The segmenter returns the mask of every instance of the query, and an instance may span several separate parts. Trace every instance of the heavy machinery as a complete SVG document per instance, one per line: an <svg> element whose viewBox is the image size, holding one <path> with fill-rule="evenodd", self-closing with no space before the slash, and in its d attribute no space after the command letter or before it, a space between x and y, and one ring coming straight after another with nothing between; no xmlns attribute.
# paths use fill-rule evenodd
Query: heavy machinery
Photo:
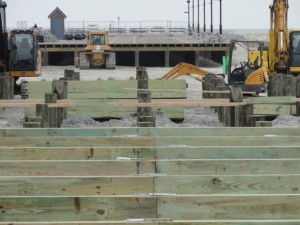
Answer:
<svg viewBox="0 0 300 225"><path fill-rule="evenodd" d="M232 41L230 53L232 55L231 60L229 63L228 72L228 81L229 85L237 84L241 83L243 91L248 91L265 92L267 89L267 83L269 82L273 75L280 74L288 75L290 74L296 76L300 74L300 31L289 31L287 26L288 10L289 7L288 0L273 0L273 4L270 7L270 16L271 24L269 34L269 44L268 49L260 44L256 48L251 41L243 42ZM245 61L240 60L240 66L233 66L234 62L234 49L245 49ZM257 74L259 76L251 76ZM268 77L264 74L268 74Z"/></svg>
<svg viewBox="0 0 300 225"><path fill-rule="evenodd" d="M115 69L116 61L115 57L115 53L110 50L112 50L108 40L108 32L106 31L89 31L87 37L87 45L84 49L84 52L80 52L79 55L79 65L80 69L100 68L109 69Z"/></svg>
<svg viewBox="0 0 300 225"><path fill-rule="evenodd" d="M204 79L203 79L205 75L209 74L209 72L202 69L194 65L187 63L180 63L178 64L165 74L159 79L167 79L172 80L182 76L190 76L195 75L197 76L193 76L193 78L201 82L204 82Z"/></svg>
<svg viewBox="0 0 300 225"><path fill-rule="evenodd" d="M246 92L250 92L261 93L267 91L267 83L269 80L266 68L264 67L263 52L263 43L258 41L240 41L232 40L230 46L228 68L227 66L228 81L228 85L232 86L237 85L241 87L242 91Z"/></svg>
<svg viewBox="0 0 300 225"><path fill-rule="evenodd" d="M13 30L7 33L6 26L6 16L5 11L7 4L1 0L0 1L0 65L0 72L5 72L9 74L9 76L13 77L15 81L14 90L14 94L21 94L22 85L26 87L26 82L20 83L22 84L17 84L17 80L21 77L35 77L41 75L41 55L38 49L37 32L34 30ZM22 90L23 95L22 97L26 98L29 94Z"/></svg>
<svg viewBox="0 0 300 225"><path fill-rule="evenodd" d="M290 74L296 75L300 74L300 31L288 31L288 11L289 7L288 0L273 0L273 3L270 7L270 13L271 25L269 33L269 45L268 50L266 56L267 56L268 68L269 74L272 75L277 73Z"/></svg>
<svg viewBox="0 0 300 225"><path fill-rule="evenodd" d="M258 93L265 92L267 89L268 76L266 70L263 66L262 48L263 44L259 42L253 41L254 42L246 41L231 41L230 48L229 56L228 77L228 84L232 86L233 85L239 85L244 92L251 92ZM164 75L159 79L175 79L179 77L189 75L189 76L196 75L192 77L201 82L205 82L205 77L211 73L200 68L194 65L186 63L179 63L173 68ZM223 74L215 74L215 75L223 78L226 76ZM252 55L256 54L255 60L251 61ZM257 49L260 49L259 54L257 53ZM254 50L256 51L250 51L250 49Z"/></svg>

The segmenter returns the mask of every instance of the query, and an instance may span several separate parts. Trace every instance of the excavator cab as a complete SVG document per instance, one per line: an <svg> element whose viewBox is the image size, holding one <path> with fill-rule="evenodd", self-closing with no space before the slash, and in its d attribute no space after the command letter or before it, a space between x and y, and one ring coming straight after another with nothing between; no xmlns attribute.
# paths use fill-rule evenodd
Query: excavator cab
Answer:
<svg viewBox="0 0 300 225"><path fill-rule="evenodd" d="M258 93L265 92L267 89L268 76L265 68L263 65L263 43L258 41L235 41L231 41L230 48L229 58L228 73L228 84L232 86L237 85L241 87L242 91L249 92L254 92Z"/></svg>
<svg viewBox="0 0 300 225"><path fill-rule="evenodd" d="M34 30L14 30L10 32L10 51L9 66L10 76L15 77L33 77L41 75L36 71L39 71L39 56L38 47L37 36Z"/></svg>
<svg viewBox="0 0 300 225"><path fill-rule="evenodd" d="M289 60L290 58L289 62L290 72L293 74L300 74L300 31L292 31L289 36L290 39L289 44L290 42Z"/></svg>

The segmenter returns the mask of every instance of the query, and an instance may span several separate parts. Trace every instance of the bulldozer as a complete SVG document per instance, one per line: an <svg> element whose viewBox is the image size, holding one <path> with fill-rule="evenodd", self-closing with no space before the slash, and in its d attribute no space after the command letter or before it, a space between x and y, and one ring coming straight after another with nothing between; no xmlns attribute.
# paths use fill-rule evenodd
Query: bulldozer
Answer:
<svg viewBox="0 0 300 225"><path fill-rule="evenodd" d="M21 94L22 98L28 98L28 83L24 81L20 83L17 83L18 79L22 77L36 77L41 75L42 71L41 54L38 48L37 32L35 29L19 30L21 29L11 30L9 33L6 28L6 12L7 3L0 0L0 73L8 73L8 75L14 78L14 95Z"/></svg>
<svg viewBox="0 0 300 225"><path fill-rule="evenodd" d="M113 52L108 40L108 32L106 31L88 31L86 48L85 46L84 51L79 53L79 68L82 69L100 68L105 69L115 69L116 63L115 53Z"/></svg>

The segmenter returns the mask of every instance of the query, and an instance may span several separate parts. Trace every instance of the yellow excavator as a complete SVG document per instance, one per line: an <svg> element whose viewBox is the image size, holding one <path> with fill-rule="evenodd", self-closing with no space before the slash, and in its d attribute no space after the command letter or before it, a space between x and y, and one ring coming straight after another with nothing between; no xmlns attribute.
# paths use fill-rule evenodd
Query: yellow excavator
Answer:
<svg viewBox="0 0 300 225"><path fill-rule="evenodd" d="M265 92L267 89L268 76L266 70L263 66L263 61L262 50L263 44L260 42L252 41L231 41L230 46L229 58L228 73L228 85L236 85L240 86L243 91L248 92L254 92L258 93ZM201 82L205 82L205 76L212 73L205 70L194 65L186 63L179 63L159 79L175 79L179 77L188 75ZM260 49L259 54L255 52L251 53L250 49ZM255 54L256 54L255 60L251 61L252 57L248 54ZM223 78L226 76L223 74L215 74L215 75Z"/></svg>
<svg viewBox="0 0 300 225"><path fill-rule="evenodd" d="M106 31L102 31L97 30L93 31L89 31L87 37L87 44L85 48L84 47L84 52L80 52L79 55L79 65L80 69L102 68L107 69L115 69L116 65L116 61L115 54L112 50L108 40L108 32Z"/></svg>
<svg viewBox="0 0 300 225"><path fill-rule="evenodd" d="M270 7L271 27L269 33L269 46L267 51L265 51L266 60L268 63L267 69L268 69L270 75L273 75L277 73L289 74L298 75L300 74L300 31L288 30L287 22L288 16L288 11L289 7L288 0L273 0L273 4Z"/></svg>
<svg viewBox="0 0 300 225"><path fill-rule="evenodd" d="M172 80L182 76L190 76L195 75L197 76L193 76L193 78L201 82L205 82L203 78L210 72L203 70L203 69L191 64L187 63L180 63L178 64L165 74L159 79L167 79Z"/></svg>
<svg viewBox="0 0 300 225"><path fill-rule="evenodd" d="M21 77L36 77L41 75L41 54L38 49L37 32L34 30L13 30L7 33L6 24L6 12L7 3L0 0L0 72L4 72L8 74L15 79L14 92L16 94L21 94L23 98L28 98L28 93L27 82L21 82L21 84L17 84L17 80Z"/></svg>
<svg viewBox="0 0 300 225"><path fill-rule="evenodd" d="M267 91L267 84L269 81L267 70L266 70L263 58L263 43L258 41L242 41L232 40L230 44L229 59L227 68L228 80L228 85L231 86L237 85L241 87L242 91L247 92L251 92L262 93Z"/></svg>

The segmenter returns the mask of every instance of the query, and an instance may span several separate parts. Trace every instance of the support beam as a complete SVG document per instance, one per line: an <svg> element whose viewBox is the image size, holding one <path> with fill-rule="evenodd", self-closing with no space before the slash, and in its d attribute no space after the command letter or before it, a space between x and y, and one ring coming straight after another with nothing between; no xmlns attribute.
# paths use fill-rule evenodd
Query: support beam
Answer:
<svg viewBox="0 0 300 225"><path fill-rule="evenodd" d="M139 55L140 57L139 51L135 51L135 67L141 66L138 64L140 64L139 59Z"/></svg>

